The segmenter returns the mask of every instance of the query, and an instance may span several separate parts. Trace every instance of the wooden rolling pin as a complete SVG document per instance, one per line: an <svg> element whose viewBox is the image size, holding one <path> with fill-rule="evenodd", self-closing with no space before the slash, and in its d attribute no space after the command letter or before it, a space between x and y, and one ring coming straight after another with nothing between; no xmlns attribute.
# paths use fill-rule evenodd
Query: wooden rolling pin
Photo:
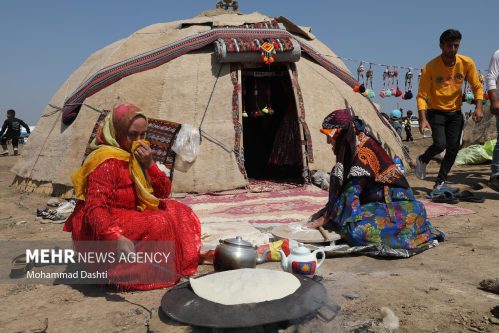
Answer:
<svg viewBox="0 0 499 333"><path fill-rule="evenodd" d="M324 238L325 241L329 241L329 236L325 229L324 229L321 225L318 229L321 234Z"/></svg>

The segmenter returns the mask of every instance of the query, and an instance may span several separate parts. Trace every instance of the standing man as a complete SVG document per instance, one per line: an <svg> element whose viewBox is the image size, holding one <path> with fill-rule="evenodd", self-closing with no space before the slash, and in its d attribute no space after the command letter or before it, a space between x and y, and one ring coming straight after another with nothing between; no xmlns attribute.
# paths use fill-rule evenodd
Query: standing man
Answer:
<svg viewBox="0 0 499 333"><path fill-rule="evenodd" d="M492 163L491 164L491 175L489 185L494 190L499 192L499 97L497 91L497 86L499 83L499 50L497 50L492 56L489 67L488 72L486 76L486 82L488 89L488 93L490 101L490 112L496 116L496 126L498 133L498 140L495 146Z"/></svg>
<svg viewBox="0 0 499 333"><path fill-rule="evenodd" d="M464 81L468 82L473 92L476 102L476 106L473 116L475 122L480 122L483 117L482 103L483 95L483 88L478 76L475 64L471 58L457 53L459 48L462 37L461 33L456 30L450 29L443 32L440 37L441 54L426 64L422 72L419 83L419 89L417 97L417 102L419 117L419 129L422 135L426 128L431 129L432 133L433 143L422 155L417 158L415 171L418 178L423 180L426 176L426 167L432 157L446 149L446 153L440 167L434 189L439 190L446 189L454 192L458 190L446 185L447 176L455 161L460 145L460 141L464 120L461 110L462 98L462 88Z"/></svg>
<svg viewBox="0 0 499 333"><path fill-rule="evenodd" d="M28 125L23 121L15 117L15 110L7 110L7 118L4 123L0 132L1 141L1 145L3 149L3 151L0 156L4 156L8 155L7 140L11 138L14 152L14 155L18 155L18 145L19 139L21 132L21 125L25 128L28 134L30 134L30 129ZM6 132L5 135L1 136Z"/></svg>

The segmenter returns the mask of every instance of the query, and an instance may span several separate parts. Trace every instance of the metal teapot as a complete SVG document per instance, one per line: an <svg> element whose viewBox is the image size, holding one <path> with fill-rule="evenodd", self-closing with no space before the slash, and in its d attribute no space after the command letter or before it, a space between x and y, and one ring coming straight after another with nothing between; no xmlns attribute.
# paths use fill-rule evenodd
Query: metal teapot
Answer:
<svg viewBox="0 0 499 333"><path fill-rule="evenodd" d="M325 255L324 250L320 248L312 252L301 243L300 242L299 246L292 249L290 254L287 258L285 254L282 250L279 250L281 257L281 265L284 271L297 274L308 275L314 275L318 269L325 259ZM322 258L319 263L317 262L316 253L322 253Z"/></svg>
<svg viewBox="0 0 499 333"><path fill-rule="evenodd" d="M257 249L257 245L253 246L250 242L243 240L240 235L235 238L220 240L220 244L215 248L214 261L213 260L215 271L223 271L244 268L255 268L257 264L260 264L266 261L266 257L269 251L267 249L262 255L258 256Z"/></svg>

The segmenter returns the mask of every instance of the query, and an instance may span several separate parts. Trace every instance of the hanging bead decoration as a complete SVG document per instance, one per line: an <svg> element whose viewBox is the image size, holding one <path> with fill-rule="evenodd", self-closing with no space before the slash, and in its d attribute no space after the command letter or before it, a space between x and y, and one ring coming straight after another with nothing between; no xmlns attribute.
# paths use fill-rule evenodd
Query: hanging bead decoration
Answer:
<svg viewBox="0 0 499 333"><path fill-rule="evenodd" d="M408 100L412 98L413 98L412 89L412 82L413 74L411 68L409 68L405 75L405 92L402 97L402 99Z"/></svg>

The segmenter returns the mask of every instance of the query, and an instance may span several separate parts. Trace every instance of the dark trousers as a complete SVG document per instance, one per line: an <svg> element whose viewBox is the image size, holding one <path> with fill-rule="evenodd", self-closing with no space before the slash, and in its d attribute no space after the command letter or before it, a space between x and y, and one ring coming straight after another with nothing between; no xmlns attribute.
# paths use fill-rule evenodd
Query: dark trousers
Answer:
<svg viewBox="0 0 499 333"><path fill-rule="evenodd" d="M454 163L460 147L460 143L461 135L464 123L464 118L460 110L453 112L445 112L434 110L427 110L427 119L431 127L432 132L433 144L426 150L424 154L420 156L421 161L428 164L434 156L440 153L445 149L446 151L445 156L441 164L437 178L437 182L446 181L448 174Z"/></svg>
<svg viewBox="0 0 499 333"><path fill-rule="evenodd" d="M412 130L410 126L405 126L406 140L407 141L412 141L414 140L412 134Z"/></svg>
<svg viewBox="0 0 499 333"><path fill-rule="evenodd" d="M7 135L7 134L3 136L1 140L1 145L5 152L6 149L7 151L7 142L10 138L12 141L12 145L14 149L17 149L18 147L19 140L19 136L13 135Z"/></svg>

